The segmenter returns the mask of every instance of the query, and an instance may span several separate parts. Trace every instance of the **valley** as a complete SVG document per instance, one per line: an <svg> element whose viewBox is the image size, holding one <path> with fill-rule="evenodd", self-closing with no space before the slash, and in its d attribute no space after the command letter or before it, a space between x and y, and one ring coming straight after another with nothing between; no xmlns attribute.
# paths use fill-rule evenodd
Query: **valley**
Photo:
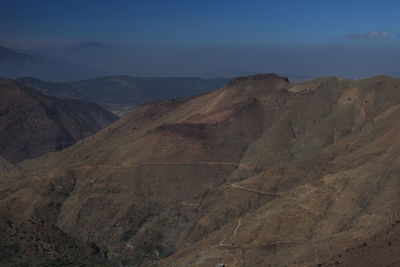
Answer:
<svg viewBox="0 0 400 267"><path fill-rule="evenodd" d="M34 88L43 93L49 95L64 99L73 99L93 102L97 104L119 116L122 116L135 108L148 102L173 98L186 98L205 93L223 86L227 81L226 79L218 78L205 79L193 77L160 77L154 78L136 77L124 76L121 75L117 76L109 76L69 82L53 82L43 81L35 78L27 77L18 78L17 81L26 86Z"/></svg>

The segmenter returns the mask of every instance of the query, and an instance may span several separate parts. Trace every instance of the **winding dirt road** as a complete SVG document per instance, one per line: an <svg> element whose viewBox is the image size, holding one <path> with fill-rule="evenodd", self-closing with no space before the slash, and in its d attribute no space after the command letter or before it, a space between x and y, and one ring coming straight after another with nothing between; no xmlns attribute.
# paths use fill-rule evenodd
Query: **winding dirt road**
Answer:
<svg viewBox="0 0 400 267"><path fill-rule="evenodd" d="M282 195L282 193L266 192L253 189L248 188L235 184L231 184L230 186L236 189L246 191L255 193L265 195L274 196L278 196Z"/></svg>
<svg viewBox="0 0 400 267"><path fill-rule="evenodd" d="M165 162L143 163L137 163L130 165L88 165L80 167L74 168L71 170L87 169L100 168L121 169L126 169L138 167L143 166L147 166L168 165L214 165L223 166L244 167L249 167L247 166L242 164L227 162L208 162L198 161L196 162Z"/></svg>

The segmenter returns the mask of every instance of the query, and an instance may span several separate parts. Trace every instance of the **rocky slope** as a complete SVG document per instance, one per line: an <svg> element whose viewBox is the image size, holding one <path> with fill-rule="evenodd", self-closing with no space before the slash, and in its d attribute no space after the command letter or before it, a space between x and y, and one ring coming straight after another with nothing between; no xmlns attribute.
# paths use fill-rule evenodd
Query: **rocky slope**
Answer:
<svg viewBox="0 0 400 267"><path fill-rule="evenodd" d="M371 266L400 266L400 231L399 227L400 221L396 221L390 228L383 233L376 236L352 248L347 248L324 266L352 266L356 267Z"/></svg>
<svg viewBox="0 0 400 267"><path fill-rule="evenodd" d="M117 117L111 113L92 103L75 100L62 100L52 97L45 96L34 89L28 88L14 81L5 79L0 79L0 156L12 162L18 162L28 158L33 158L48 152L59 150L74 144L76 141L93 134L117 119Z"/></svg>
<svg viewBox="0 0 400 267"><path fill-rule="evenodd" d="M94 242L100 248L107 249L109 262L115 264L146 266L214 266L222 262L228 266L328 266L337 262L351 267L353 254L346 254L383 237L400 218L400 187L399 183L400 167L400 80L380 76L355 81L330 77L294 84L274 74L264 74L234 79L221 89L187 100L174 100L150 103L142 106L98 133L77 143L69 149L24 162L18 166L19 172L7 171L13 181L2 179L0 205L26 217L46 218L66 233L78 239ZM385 264L397 262L392 258ZM344 260L339 262L339 254Z"/></svg>
<svg viewBox="0 0 400 267"><path fill-rule="evenodd" d="M120 116L146 102L157 100L164 100L170 98L189 97L203 93L222 87L227 81L226 79L206 79L187 77L146 78L125 76L108 76L106 77L100 77L86 80L70 82L58 83L48 82L33 78L22 78L18 79L19 82L36 89L46 94L60 98L84 100L96 103Z"/></svg>
<svg viewBox="0 0 400 267"><path fill-rule="evenodd" d="M40 219L32 215L27 216L26 214L17 212L6 205L0 205L0 266L111 266L106 264L107 258L107 251L100 249L92 242L86 242L73 237L59 229L51 219L47 217L42 215ZM10 193L8 190L13 190L23 185L29 184L29 189L43 197L47 192L55 190L51 186L43 184L39 177L35 177L37 183L33 183L26 178L27 174L20 168L12 164L0 157L0 198ZM50 202L42 209L51 211L56 207L55 203ZM25 195L21 196L29 198L29 194Z"/></svg>
<svg viewBox="0 0 400 267"><path fill-rule="evenodd" d="M44 220L36 220L34 217L21 219L16 216L5 211L1 211L0 216L0 265L3 266L100 266L106 266L106 255L93 243L86 243L71 237L64 233L53 224L49 224Z"/></svg>

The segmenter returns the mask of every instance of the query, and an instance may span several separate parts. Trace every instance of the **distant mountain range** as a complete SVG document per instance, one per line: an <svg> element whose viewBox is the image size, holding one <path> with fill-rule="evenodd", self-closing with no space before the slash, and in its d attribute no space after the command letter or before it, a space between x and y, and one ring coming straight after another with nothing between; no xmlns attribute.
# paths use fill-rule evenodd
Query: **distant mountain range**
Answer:
<svg viewBox="0 0 400 267"><path fill-rule="evenodd" d="M31 76L44 79L61 80L80 79L99 75L101 72L85 64L67 61L66 60L48 57L41 54L20 52L4 47L0 47L0 77L11 78L15 78L23 76Z"/></svg>
<svg viewBox="0 0 400 267"><path fill-rule="evenodd" d="M37 157L45 153L62 149L75 143L79 140L95 133L102 129L110 123L115 121L118 117L106 110L96 104L85 101L69 99L59 99L44 95L35 89L30 88L8 79L0 79L0 156L11 162L17 162L27 159Z"/></svg>
<svg viewBox="0 0 400 267"><path fill-rule="evenodd" d="M1 47L0 48L0 58L2 63L18 62L21 63L30 63L34 61L36 60L30 55L23 53L19 53L13 50L7 48Z"/></svg>
<svg viewBox="0 0 400 267"><path fill-rule="evenodd" d="M89 101L96 103L118 115L122 115L136 107L150 101L174 98L185 98L190 97L211 91L224 86L228 80L223 78L205 79L193 77L177 77L147 78L124 76L107 76L84 80L61 83L48 82L33 78L27 77L17 79L19 83L36 89L48 95L66 99L75 99Z"/></svg>
<svg viewBox="0 0 400 267"><path fill-rule="evenodd" d="M115 47L101 43L93 41L89 41L87 42L83 42L77 43L67 46L66 45L66 49L77 50L82 50L80 49L87 50L91 50L95 49L100 50L112 50L116 49Z"/></svg>

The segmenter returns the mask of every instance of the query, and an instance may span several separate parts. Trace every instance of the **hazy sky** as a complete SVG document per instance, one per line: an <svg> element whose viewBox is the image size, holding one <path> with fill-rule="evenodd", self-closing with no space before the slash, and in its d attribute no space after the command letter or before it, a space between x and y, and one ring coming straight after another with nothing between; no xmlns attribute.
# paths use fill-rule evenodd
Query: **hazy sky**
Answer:
<svg viewBox="0 0 400 267"><path fill-rule="evenodd" d="M120 43L145 44L219 44L232 45L255 44L284 44L288 45L305 44L317 44L331 42L341 42L345 35L362 35L372 31L388 31L395 36L400 29L399 11L400 1L365 1L294 0L264 1L206 0L161 0L157 1L147 0L140 1L130 0L67 0L0 0L0 28L2 41L19 41L23 42L38 41L71 42L95 40Z"/></svg>
<svg viewBox="0 0 400 267"><path fill-rule="evenodd" d="M277 71L298 75L309 75L338 74L346 76L359 76L383 73L397 73L400 48L400 1L312 0L241 1L229 0L186 0L182 1L172 0L153 1L117 0L0 0L0 43L16 43L27 46L38 46L47 42L59 45L67 45L81 42L94 41L124 49L129 56L125 57L123 53L113 59L108 58L109 66L116 66L114 72L143 75L192 75L213 69L228 68L255 71ZM103 60L93 54L90 58L82 59L87 65L93 58L100 62ZM132 55L139 49L141 54ZM134 65L131 60L138 60Z"/></svg>

